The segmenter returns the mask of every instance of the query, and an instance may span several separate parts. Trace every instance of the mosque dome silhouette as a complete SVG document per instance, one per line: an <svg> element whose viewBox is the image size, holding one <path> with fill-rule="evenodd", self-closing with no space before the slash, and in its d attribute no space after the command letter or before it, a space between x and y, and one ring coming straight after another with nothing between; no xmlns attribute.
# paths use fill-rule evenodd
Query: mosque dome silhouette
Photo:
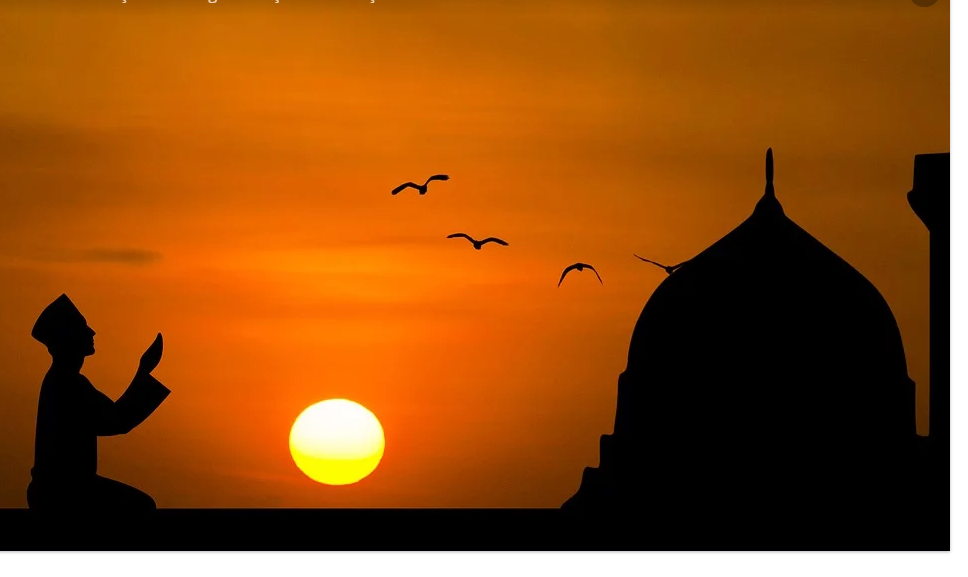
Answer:
<svg viewBox="0 0 968 577"><path fill-rule="evenodd" d="M620 377L614 433L601 436L599 468L586 468L578 492L562 506L566 509L644 508L681 515L688 508L732 505L746 512L793 505L804 507L835 506L893 498L910 474L909 451L916 438L915 383L909 378L901 336L894 315L879 290L858 271L787 217L774 192L772 150L766 152L766 189L749 219L674 271L656 288L637 320L631 339L626 370Z"/></svg>

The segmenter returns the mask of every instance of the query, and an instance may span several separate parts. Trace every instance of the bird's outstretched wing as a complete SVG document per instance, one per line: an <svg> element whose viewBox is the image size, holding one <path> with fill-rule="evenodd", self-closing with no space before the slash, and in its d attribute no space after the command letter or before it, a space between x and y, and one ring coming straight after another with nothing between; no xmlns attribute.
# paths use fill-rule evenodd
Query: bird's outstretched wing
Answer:
<svg viewBox="0 0 968 577"><path fill-rule="evenodd" d="M593 271L600 282L602 284L604 283L603 282L600 276L597 271L593 266L586 264L584 266L589 269Z"/></svg>
<svg viewBox="0 0 968 577"><path fill-rule="evenodd" d="M400 185L391 191L392 196L397 194L408 187L416 189L419 189L418 185L412 182L407 182Z"/></svg>
<svg viewBox="0 0 968 577"><path fill-rule="evenodd" d="M425 187L429 182L437 180L438 181L445 181L449 180L449 176L445 174L438 174L430 176L425 182L424 185Z"/></svg>
<svg viewBox="0 0 968 577"><path fill-rule="evenodd" d="M504 246L508 246L507 242L501 239L494 237L489 237L480 242L482 243L480 244L485 244L491 242L493 242Z"/></svg>
<svg viewBox="0 0 968 577"><path fill-rule="evenodd" d="M578 263L570 265L564 269L559 280L558 286L561 287L560 286L563 281L565 277L571 270L575 270L579 265Z"/></svg>
<svg viewBox="0 0 968 577"><path fill-rule="evenodd" d="M448 239L453 238L464 238L473 243L476 241L473 238L468 235L464 233L455 233L447 236Z"/></svg>
<svg viewBox="0 0 968 577"><path fill-rule="evenodd" d="M661 268L667 268L663 265L657 262L647 259L644 258L640 256L634 254L632 255L641 260L655 265Z"/></svg>

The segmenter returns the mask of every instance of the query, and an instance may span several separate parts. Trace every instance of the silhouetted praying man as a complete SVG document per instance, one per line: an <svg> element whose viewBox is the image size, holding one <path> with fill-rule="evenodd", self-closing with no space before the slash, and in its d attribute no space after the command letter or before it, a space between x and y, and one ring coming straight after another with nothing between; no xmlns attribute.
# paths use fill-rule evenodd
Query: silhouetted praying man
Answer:
<svg viewBox="0 0 968 577"><path fill-rule="evenodd" d="M97 475L97 437L126 434L145 420L169 395L170 391L150 374L160 361L163 345L160 333L143 355L133 381L116 402L94 387L80 371L86 357L94 354L94 332L68 297L62 294L41 313L30 335L48 348L53 361L41 385L36 428L34 466L31 471L32 480L27 491L28 506L32 509L61 510L150 510L156 508L154 500L147 494L131 486Z"/></svg>

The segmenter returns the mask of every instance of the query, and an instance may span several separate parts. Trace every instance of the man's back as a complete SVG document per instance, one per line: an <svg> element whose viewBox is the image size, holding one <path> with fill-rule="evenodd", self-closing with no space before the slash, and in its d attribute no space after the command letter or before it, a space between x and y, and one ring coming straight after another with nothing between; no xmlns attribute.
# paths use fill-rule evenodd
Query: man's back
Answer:
<svg viewBox="0 0 968 577"><path fill-rule="evenodd" d="M34 466L31 472L33 479L46 482L64 481L95 476L97 468L97 435L91 419L91 393L101 394L82 374L62 371L53 366L45 376L40 391L36 429Z"/></svg>

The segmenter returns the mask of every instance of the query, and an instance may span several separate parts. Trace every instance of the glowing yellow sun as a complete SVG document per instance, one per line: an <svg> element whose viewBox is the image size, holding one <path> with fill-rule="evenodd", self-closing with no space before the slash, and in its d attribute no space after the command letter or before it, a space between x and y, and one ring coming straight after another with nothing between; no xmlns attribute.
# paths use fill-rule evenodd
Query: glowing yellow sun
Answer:
<svg viewBox="0 0 968 577"><path fill-rule="evenodd" d="M374 414L360 404L344 399L331 399L311 405L299 415L292 426L289 439L290 452L298 468L310 478L320 483L331 485L345 485L358 482L373 472L381 460L385 450L385 440L383 428Z"/></svg>

